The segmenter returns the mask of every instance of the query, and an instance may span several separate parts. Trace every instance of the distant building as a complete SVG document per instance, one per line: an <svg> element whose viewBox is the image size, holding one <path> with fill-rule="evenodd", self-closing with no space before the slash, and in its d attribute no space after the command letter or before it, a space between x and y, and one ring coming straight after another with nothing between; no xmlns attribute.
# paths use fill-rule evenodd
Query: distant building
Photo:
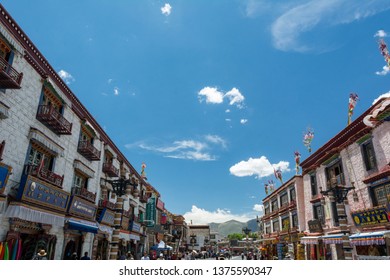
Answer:
<svg viewBox="0 0 390 280"><path fill-rule="evenodd" d="M263 254L268 256L269 259L273 259L274 257L283 258L286 253L294 254L295 258L299 258L298 253L299 249L299 242L300 234L305 227L305 217L304 202L303 183L302 176L296 175L262 200L264 208L264 215L259 219L261 220L263 232L261 240Z"/></svg>

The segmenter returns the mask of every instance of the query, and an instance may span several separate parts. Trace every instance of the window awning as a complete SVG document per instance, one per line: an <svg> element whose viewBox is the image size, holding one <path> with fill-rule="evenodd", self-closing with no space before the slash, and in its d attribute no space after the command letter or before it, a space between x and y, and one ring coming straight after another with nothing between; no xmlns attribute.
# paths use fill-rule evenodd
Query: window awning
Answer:
<svg viewBox="0 0 390 280"><path fill-rule="evenodd" d="M92 178L94 177L95 172L87 166L80 161L79 160L75 160L73 165L75 169L86 175L87 177Z"/></svg>
<svg viewBox="0 0 390 280"><path fill-rule="evenodd" d="M50 152L57 156L57 155L61 155L61 157L64 153L64 149L37 129L33 128L31 128L29 134L29 139L35 142L44 147Z"/></svg>
<svg viewBox="0 0 390 280"><path fill-rule="evenodd" d="M319 241L319 239L323 236L305 236L300 239L301 244L312 244L317 245Z"/></svg>
<svg viewBox="0 0 390 280"><path fill-rule="evenodd" d="M68 228L70 229L79 230L83 232L87 232L96 233L98 232L99 227L97 222L93 222L84 220L69 218L65 220L68 224Z"/></svg>
<svg viewBox="0 0 390 280"><path fill-rule="evenodd" d="M99 224L99 230L103 232L108 233L110 235L112 235L113 231L113 228L111 227Z"/></svg>
<svg viewBox="0 0 390 280"><path fill-rule="evenodd" d="M369 232L357 233L350 236L351 244L352 245L358 246L379 245L384 245L385 243L385 238L390 237L390 231L378 231L376 232Z"/></svg>
<svg viewBox="0 0 390 280"><path fill-rule="evenodd" d="M342 244L343 242L343 234L332 234L330 235L325 235L320 237L323 239L324 244Z"/></svg>
<svg viewBox="0 0 390 280"><path fill-rule="evenodd" d="M63 227L65 219L63 215L47 211L40 208L31 206L24 204L15 202L11 202L6 211L5 216L9 218L17 218L33 222L41 223Z"/></svg>

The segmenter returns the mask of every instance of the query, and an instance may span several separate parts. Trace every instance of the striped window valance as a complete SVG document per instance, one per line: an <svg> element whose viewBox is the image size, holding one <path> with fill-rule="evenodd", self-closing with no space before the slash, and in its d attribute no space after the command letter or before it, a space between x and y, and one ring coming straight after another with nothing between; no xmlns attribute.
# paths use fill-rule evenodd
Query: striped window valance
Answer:
<svg viewBox="0 0 390 280"><path fill-rule="evenodd" d="M74 168L85 175L90 178L93 178L95 174L95 172L87 166L80 161L79 160L75 160L74 163Z"/></svg>
<svg viewBox="0 0 390 280"><path fill-rule="evenodd" d="M59 155L62 156L64 155L64 148L63 148L57 144L52 140L37 129L33 128L31 128L28 136L30 140L43 146L50 152L57 156Z"/></svg>

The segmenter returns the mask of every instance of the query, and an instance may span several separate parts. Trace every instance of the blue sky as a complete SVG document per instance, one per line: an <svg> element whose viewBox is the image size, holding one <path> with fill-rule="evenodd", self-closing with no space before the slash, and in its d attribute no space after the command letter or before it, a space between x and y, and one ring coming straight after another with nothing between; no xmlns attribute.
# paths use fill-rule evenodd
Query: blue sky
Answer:
<svg viewBox="0 0 390 280"><path fill-rule="evenodd" d="M315 136L312 145L314 151L346 126L349 93L356 92L359 96L353 119L366 110L379 95L389 92L389 71L377 45L378 35L385 37L390 33L390 0L361 1L347 0L298 0L282 1L248 0L210 1L202 0L168 1L82 0L57 1L49 0L4 0L0 1L82 102L139 172L144 161L147 166L146 171L149 182L158 189L169 211L185 215L186 219L195 223L218 222L234 219L245 221L258 215L266 181L273 180L279 185L273 175L273 167L282 169L284 181L295 175L294 151L300 151L303 161L309 154L302 141L306 129L313 128Z"/></svg>

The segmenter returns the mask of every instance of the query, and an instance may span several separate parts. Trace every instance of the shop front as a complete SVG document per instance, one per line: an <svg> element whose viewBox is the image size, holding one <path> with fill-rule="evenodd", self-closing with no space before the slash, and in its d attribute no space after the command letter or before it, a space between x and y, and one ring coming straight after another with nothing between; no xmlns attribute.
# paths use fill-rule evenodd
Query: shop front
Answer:
<svg viewBox="0 0 390 280"><path fill-rule="evenodd" d="M350 236L350 241L352 246L355 246L356 250L356 259L363 260L390 260L390 230L385 231L381 231L358 233L354 234Z"/></svg>
<svg viewBox="0 0 390 280"><path fill-rule="evenodd" d="M4 164L0 162L0 213L1 213L5 210L6 206L6 196L4 195L3 194L8 181L10 175L12 171L12 167Z"/></svg>
<svg viewBox="0 0 390 280"><path fill-rule="evenodd" d="M6 239L2 241L3 258L26 260L31 259L39 249L45 249L48 253L48 259L58 259L60 248L55 248L62 245L57 243L57 237L61 236L65 220L65 214L70 198L70 194L48 183L30 175L23 175L16 197L9 204L5 212L5 217L9 218L10 228L6 235ZM5 251L8 251L8 256L5 255Z"/></svg>
<svg viewBox="0 0 390 280"><path fill-rule="evenodd" d="M62 259L68 260L72 259L72 256L75 252L79 258L91 247L94 235L98 232L99 224L95 220L97 210L97 206L91 202L86 200L83 198L73 194L71 202L68 208L66 222L64 228L64 249L62 255Z"/></svg>
<svg viewBox="0 0 390 280"><path fill-rule="evenodd" d="M359 232L351 235L350 240L351 245L355 248L356 253L354 257L356 259L390 259L390 204L387 207L383 206L375 207L351 213L352 218Z"/></svg>
<svg viewBox="0 0 390 280"><path fill-rule="evenodd" d="M112 237L114 224L115 212L107 207L98 208L97 220L99 229L97 234L95 234L93 246L92 257L93 259L97 259L108 260L109 258L109 248L110 250L109 244Z"/></svg>

